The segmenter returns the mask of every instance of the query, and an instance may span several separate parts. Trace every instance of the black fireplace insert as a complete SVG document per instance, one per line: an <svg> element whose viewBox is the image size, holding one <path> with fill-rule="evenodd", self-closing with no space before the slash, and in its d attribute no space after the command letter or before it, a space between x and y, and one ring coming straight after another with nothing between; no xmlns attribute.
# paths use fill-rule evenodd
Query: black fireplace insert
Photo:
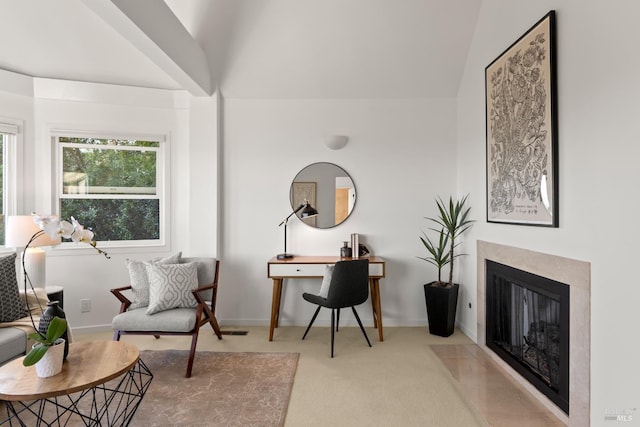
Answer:
<svg viewBox="0 0 640 427"><path fill-rule="evenodd" d="M567 414L569 413L569 286L559 282L486 259L486 345Z"/></svg>

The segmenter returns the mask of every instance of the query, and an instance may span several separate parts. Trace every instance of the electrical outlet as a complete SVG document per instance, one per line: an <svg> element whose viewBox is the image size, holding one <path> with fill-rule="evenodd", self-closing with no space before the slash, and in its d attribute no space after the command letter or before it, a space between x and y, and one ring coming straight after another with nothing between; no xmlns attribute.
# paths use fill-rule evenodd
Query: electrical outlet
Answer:
<svg viewBox="0 0 640 427"><path fill-rule="evenodd" d="M83 313L90 312L91 310L91 300L89 299L82 299L80 302L80 311Z"/></svg>

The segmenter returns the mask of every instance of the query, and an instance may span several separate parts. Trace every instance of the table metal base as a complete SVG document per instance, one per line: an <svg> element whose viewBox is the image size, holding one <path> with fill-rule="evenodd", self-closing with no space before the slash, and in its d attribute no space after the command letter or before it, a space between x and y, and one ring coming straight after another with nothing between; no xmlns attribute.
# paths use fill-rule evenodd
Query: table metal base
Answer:
<svg viewBox="0 0 640 427"><path fill-rule="evenodd" d="M106 383L97 385L77 393L32 401L24 402L16 402L4 401L7 417L0 421L0 426L128 426L151 383L153 375L140 358L131 370L119 377Z"/></svg>

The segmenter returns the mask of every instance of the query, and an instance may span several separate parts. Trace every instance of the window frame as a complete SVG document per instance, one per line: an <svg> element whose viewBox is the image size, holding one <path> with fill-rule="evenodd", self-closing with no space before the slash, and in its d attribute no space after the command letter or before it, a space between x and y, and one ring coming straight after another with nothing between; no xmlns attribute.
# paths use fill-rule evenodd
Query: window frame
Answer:
<svg viewBox="0 0 640 427"><path fill-rule="evenodd" d="M122 133L114 132L59 129L50 129L49 136L52 146L52 158L54 162L53 199L53 211L60 215L60 204L62 199L111 199L115 200L129 198L146 198L128 194L99 195L93 194L64 194L63 153L64 143L58 142L61 137L107 139L158 141L158 147L154 149L156 153L156 192L159 203L159 239L141 240L124 240L110 241L96 240L101 248L133 248L140 247L151 248L160 247L165 248L169 246L170 203L169 198L169 173L170 169L169 158L169 135L163 134L156 134ZM85 248L85 244L81 246L71 242L63 242L56 250L64 249ZM150 149L147 147L140 147L140 151ZM99 229L97 235L99 239ZM70 218L61 218L67 220Z"/></svg>
<svg viewBox="0 0 640 427"><path fill-rule="evenodd" d="M3 190L2 211L5 217L18 214L23 205L22 195L23 193L24 167L19 167L23 161L24 121L17 119L2 116L0 119L0 134L9 135L9 138L4 138L3 148L3 159L4 163L3 172ZM0 248L7 248L3 244Z"/></svg>

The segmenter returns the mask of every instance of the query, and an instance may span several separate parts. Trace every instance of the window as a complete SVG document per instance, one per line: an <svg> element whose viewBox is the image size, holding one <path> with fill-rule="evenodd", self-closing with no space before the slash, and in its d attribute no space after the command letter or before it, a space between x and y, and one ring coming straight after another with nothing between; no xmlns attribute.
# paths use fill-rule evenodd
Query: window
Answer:
<svg viewBox="0 0 640 427"><path fill-rule="evenodd" d="M5 217L16 213L17 181L17 155L18 125L8 123L0 122L0 206L1 210L0 215L0 246L4 246L5 240Z"/></svg>
<svg viewBox="0 0 640 427"><path fill-rule="evenodd" d="M5 139L7 134L3 133L0 133L0 194L0 200L2 203L2 210L1 214L2 220L0 224L0 243L4 247L5 239L5 218L7 213L5 209L4 197L5 193L4 188L5 182L4 173L6 169L4 161L5 157L6 157L4 152L5 146Z"/></svg>
<svg viewBox="0 0 640 427"><path fill-rule="evenodd" d="M163 213L164 199L163 194L164 182L163 147L162 138L126 139L82 136L66 133L53 137L58 159L58 211L63 219L74 217L87 228L94 230L96 240L102 242L117 241L119 245L136 244L157 244L163 241L163 226L165 222Z"/></svg>

